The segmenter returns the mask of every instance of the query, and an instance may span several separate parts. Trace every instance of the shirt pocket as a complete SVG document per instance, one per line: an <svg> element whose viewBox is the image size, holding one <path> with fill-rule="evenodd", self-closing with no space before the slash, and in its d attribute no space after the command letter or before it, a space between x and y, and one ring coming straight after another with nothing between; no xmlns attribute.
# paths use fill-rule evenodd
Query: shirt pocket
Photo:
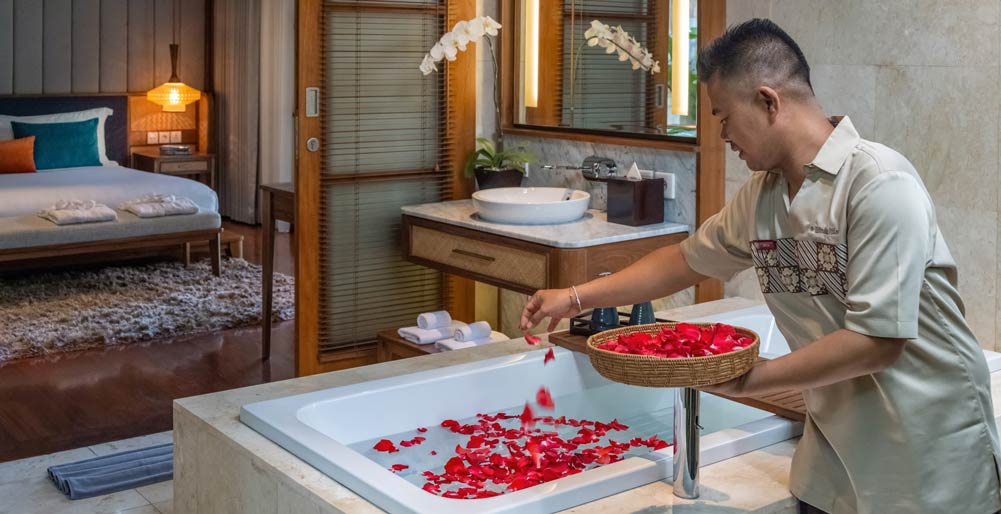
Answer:
<svg viewBox="0 0 1001 514"><path fill-rule="evenodd" d="M792 238L782 238L774 240L754 240L750 242L752 258L761 289L763 294L784 293L806 293L812 296L831 294L842 304L846 304L847 282L847 245L843 243L829 243L811 240L799 240Z"/></svg>

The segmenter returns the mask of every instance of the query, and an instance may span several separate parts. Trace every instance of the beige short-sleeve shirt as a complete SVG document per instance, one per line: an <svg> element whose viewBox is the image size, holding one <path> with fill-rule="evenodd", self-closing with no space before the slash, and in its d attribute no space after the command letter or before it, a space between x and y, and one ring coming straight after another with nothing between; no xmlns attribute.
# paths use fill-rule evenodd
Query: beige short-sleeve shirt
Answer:
<svg viewBox="0 0 1001 514"><path fill-rule="evenodd" d="M987 365L978 343L964 319L964 308L956 288L956 266L937 227L933 204L918 174L907 159L888 147L861 139L848 118L843 117L806 171L806 179L792 201L788 198L788 184L779 172L757 172L719 213L705 222L694 235L681 244L688 266L702 274L723 279L754 266L764 296L780 330L794 351L836 330L846 329L876 337L910 339L896 364L881 372L804 392L809 416L791 468L791 490L799 498L831 514L994 513L1001 510L1001 487L998 476L998 434L993 419Z"/></svg>

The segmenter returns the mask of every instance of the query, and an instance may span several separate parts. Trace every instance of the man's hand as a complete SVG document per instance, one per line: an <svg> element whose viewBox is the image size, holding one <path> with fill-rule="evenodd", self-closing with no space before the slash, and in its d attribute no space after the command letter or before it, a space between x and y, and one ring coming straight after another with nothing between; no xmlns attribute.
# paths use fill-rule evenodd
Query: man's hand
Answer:
<svg viewBox="0 0 1001 514"><path fill-rule="evenodd" d="M520 330L527 330L539 324L544 318L549 317L550 321L547 332L552 332L563 318L571 317L579 313L576 302L573 297L570 289L538 290L528 301L522 313L520 326Z"/></svg>

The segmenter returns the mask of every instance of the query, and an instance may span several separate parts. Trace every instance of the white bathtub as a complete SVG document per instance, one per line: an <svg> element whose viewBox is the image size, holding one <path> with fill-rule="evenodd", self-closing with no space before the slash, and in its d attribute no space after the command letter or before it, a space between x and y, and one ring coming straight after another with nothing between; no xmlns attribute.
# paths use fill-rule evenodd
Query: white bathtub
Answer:
<svg viewBox="0 0 1001 514"><path fill-rule="evenodd" d="M427 493L410 481L387 470L387 457L371 450L372 442L384 437L396 442L414 436L416 427L436 427L444 419L462 420L478 413L519 412L542 384L549 388L556 402L556 415L609 422L614 418L632 426L643 425L644 434L656 429L664 441L671 443L674 390L632 387L609 382L594 371L585 355L556 348L556 360L544 366L542 350L245 405L240 412L242 422L388 512L433 514L544 513L558 511L659 480L671 478L673 460L671 447L493 498L470 500L449 499ZM701 464L706 465L801 435L802 425L760 410L709 395L702 395L701 423ZM420 473L436 440L429 429L427 442L420 446L424 460L406 471ZM409 449L402 448L396 462L415 463L402 455ZM438 459L453 452L440 447ZM439 472L444 461L436 463Z"/></svg>

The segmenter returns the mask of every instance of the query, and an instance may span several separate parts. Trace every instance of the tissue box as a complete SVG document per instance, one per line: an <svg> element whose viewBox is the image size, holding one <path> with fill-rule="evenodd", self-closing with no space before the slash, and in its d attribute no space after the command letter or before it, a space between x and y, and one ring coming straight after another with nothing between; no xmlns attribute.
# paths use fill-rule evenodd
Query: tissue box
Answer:
<svg viewBox="0 0 1001 514"><path fill-rule="evenodd" d="M663 223L664 219L664 180L660 178L639 180L611 179L607 180L607 221L620 224L635 226Z"/></svg>

